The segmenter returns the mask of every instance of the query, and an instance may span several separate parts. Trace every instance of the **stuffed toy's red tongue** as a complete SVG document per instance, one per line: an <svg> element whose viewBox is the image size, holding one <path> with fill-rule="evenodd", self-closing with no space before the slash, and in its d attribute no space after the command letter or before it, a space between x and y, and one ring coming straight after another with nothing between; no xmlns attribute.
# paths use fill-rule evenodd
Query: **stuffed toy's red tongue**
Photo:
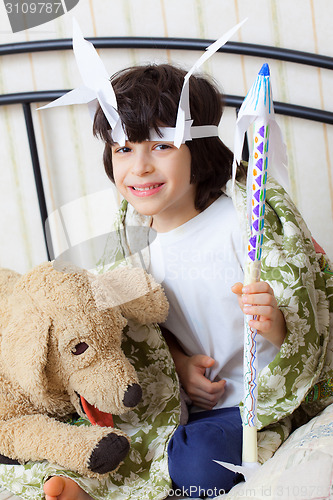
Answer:
<svg viewBox="0 0 333 500"><path fill-rule="evenodd" d="M89 420L92 425L105 426L110 427L114 427L113 418L111 414L105 413L99 410L94 406L90 405L80 394L80 398L83 409Z"/></svg>

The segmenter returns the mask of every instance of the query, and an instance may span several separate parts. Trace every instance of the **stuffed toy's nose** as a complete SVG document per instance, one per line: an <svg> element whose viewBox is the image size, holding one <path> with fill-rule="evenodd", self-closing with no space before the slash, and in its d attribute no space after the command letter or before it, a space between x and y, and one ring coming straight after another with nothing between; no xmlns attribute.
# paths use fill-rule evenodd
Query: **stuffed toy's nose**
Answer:
<svg viewBox="0 0 333 500"><path fill-rule="evenodd" d="M137 405L141 399L142 397L142 390L140 386L140 385L136 384L129 385L124 395L123 402L124 406L129 407L133 407Z"/></svg>

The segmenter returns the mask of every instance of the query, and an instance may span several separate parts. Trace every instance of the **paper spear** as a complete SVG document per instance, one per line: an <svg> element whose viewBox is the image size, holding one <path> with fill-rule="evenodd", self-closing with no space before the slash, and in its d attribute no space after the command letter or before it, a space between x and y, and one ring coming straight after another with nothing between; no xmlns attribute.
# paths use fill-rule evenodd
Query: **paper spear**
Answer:
<svg viewBox="0 0 333 500"><path fill-rule="evenodd" d="M281 132L275 119L269 71L268 65L264 64L259 72L255 81L241 106L236 124L233 173L233 185L235 181L237 165L240 162L245 133L253 122L253 147L250 155L247 176L247 212L249 228L249 236L246 256L244 285L260 281L262 247L263 239L266 192L267 170L269 164L270 170L287 188L288 182L288 175L285 168L287 164L286 147L283 141ZM258 467L257 436L257 408L258 390L257 379L258 373L256 331L248 325L253 316L245 316L244 329L244 375L243 442L242 467L222 462L216 462L234 471L242 473L246 480Z"/></svg>
<svg viewBox="0 0 333 500"><path fill-rule="evenodd" d="M273 110L273 104L271 92L269 68L267 64L263 64L248 99L255 99L255 107L264 104L262 108L264 112L257 116L254 122L254 133L253 148L248 167L247 186L247 197L248 221L250 228L250 237L248 243L244 282L245 285L260 281L261 257L263 237L266 193L270 124L269 117ZM249 324L252 316L246 315L245 319L244 338L244 397L243 420L243 465L249 463L256 463L258 459L257 448L257 403L258 395L257 376L258 372L256 332Z"/></svg>

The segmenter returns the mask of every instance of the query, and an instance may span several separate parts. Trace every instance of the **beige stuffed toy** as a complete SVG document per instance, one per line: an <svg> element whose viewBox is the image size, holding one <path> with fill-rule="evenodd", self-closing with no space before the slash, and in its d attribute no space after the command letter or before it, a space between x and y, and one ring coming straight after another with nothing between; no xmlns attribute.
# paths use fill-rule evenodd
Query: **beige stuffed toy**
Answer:
<svg viewBox="0 0 333 500"><path fill-rule="evenodd" d="M129 451L129 439L122 431L112 428L112 414L122 414L138 404L141 398L141 389L134 369L121 350L122 332L129 318L143 324L163 321L167 315L168 305L161 287L143 270L136 268L120 267L101 276L95 276L85 271L73 268L63 272L55 270L51 263L44 263L23 276L5 269L0 269L0 452L3 456L0 462L11 463L46 460L89 477L97 477L116 469ZM75 426L65 422L68 416L76 412L97 426Z"/></svg>

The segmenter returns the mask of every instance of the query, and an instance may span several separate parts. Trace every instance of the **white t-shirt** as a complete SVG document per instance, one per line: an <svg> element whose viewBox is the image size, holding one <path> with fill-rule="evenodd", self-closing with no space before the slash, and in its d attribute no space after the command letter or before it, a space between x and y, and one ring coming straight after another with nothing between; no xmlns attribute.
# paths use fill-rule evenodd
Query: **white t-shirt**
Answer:
<svg viewBox="0 0 333 500"><path fill-rule="evenodd" d="M150 266L148 270L163 286L170 304L169 314L164 325L178 340L187 355L205 354L214 358L216 363L205 373L210 380L226 379L225 393L214 408L237 406L243 398L243 364L244 316L238 304L237 296L231 292L232 285L243 280L244 246L235 208L231 199L223 195L205 210L181 226L166 233L158 233L150 246ZM259 370L267 365L277 355L278 349L259 335L257 344Z"/></svg>

